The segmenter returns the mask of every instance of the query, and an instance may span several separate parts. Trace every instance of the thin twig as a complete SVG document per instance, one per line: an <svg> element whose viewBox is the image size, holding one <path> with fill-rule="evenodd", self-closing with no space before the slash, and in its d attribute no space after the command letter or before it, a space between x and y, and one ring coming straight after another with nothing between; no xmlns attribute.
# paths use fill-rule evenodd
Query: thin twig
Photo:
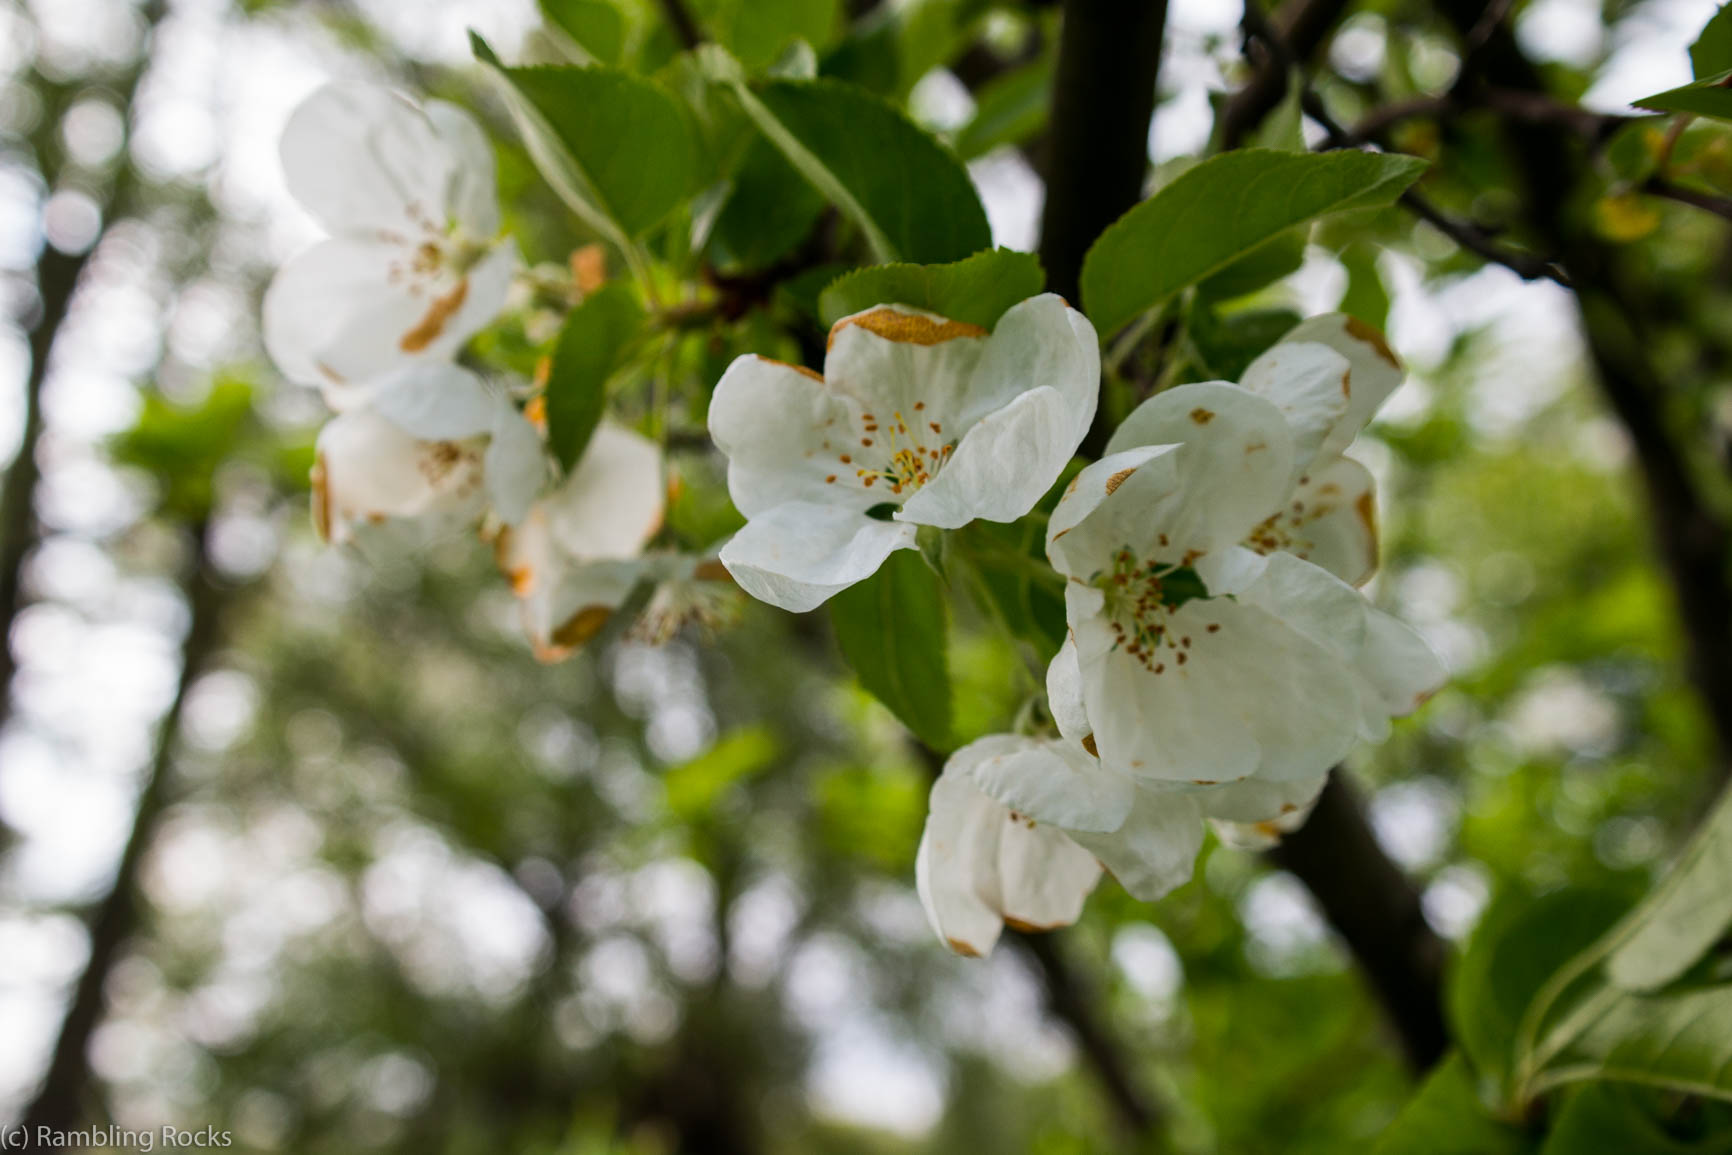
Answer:
<svg viewBox="0 0 1732 1155"><path fill-rule="evenodd" d="M1732 220L1732 197L1717 195L1674 183L1656 175L1640 186L1642 191L1651 195L1689 205Z"/></svg>

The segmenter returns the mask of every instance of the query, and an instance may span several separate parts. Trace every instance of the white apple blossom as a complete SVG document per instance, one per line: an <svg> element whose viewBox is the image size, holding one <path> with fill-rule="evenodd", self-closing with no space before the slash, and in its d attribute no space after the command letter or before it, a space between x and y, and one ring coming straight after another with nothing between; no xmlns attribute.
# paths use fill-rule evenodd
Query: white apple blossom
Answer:
<svg viewBox="0 0 1732 1155"><path fill-rule="evenodd" d="M333 408L345 409L360 401L352 387L411 362L447 360L503 307L517 261L515 244L501 237L492 152L480 127L456 106L436 102L420 107L382 87L332 83L315 91L293 112L281 138L281 157L289 190L331 235L288 261L274 280L264 300L264 337L273 359L291 380L322 386Z"/></svg>
<svg viewBox="0 0 1732 1155"><path fill-rule="evenodd" d="M663 523L666 495L661 450L654 442L617 424L602 422L575 467L558 486L535 502L518 524L502 531L495 542L499 563L519 598L524 626L538 657L546 661L560 660L597 633L642 581L678 577L669 558L643 557L644 548Z"/></svg>
<svg viewBox="0 0 1732 1155"><path fill-rule="evenodd" d="M992 331L901 306L883 305L839 320L830 332L824 376L761 357L738 358L718 383L709 413L710 434L729 459L729 494L749 522L720 554L723 562L748 594L791 611L805 611L873 573L893 550L915 547L917 527L957 528L975 519L1010 522L1027 513L1057 478L1091 424L1098 390L1099 352L1093 326L1058 297L1048 294L1026 300L1005 313Z"/></svg>
<svg viewBox="0 0 1732 1155"><path fill-rule="evenodd" d="M321 536L338 545L352 539L358 528L396 518L445 515L457 520L476 519L488 508L505 524L521 520L547 474L541 438L504 392L454 365L416 365L388 375L370 386L367 403L341 413L327 423L317 439L312 481L314 519Z"/></svg>
<svg viewBox="0 0 1732 1155"><path fill-rule="evenodd" d="M1103 866L1137 900L1154 901L1190 879L1207 818L1236 840L1275 835L1309 810L1325 778L1271 784L1257 779L1211 786L1137 779L1105 764L1094 755L1075 647L1066 647L1048 670L1048 701L1061 734L1058 739L993 734L954 753L934 787L917 860L917 888L935 932L955 952L970 956L988 952L1004 924L1019 929L1047 929L1075 921Z"/></svg>
<svg viewBox="0 0 1732 1155"><path fill-rule="evenodd" d="M1245 387L1219 382L1180 386L1157 395L1131 415L1109 444L1109 454L1080 473L1048 522L1048 556L1067 581L1067 609L1089 735L1104 763L1139 780L1211 785L1256 777L1270 783L1313 784L1360 739L1382 740L1390 716L1410 711L1443 680L1436 656L1412 630L1377 610L1340 577L1302 559L1292 535L1302 533L1345 544L1327 555L1336 566L1358 579L1374 559L1374 540L1321 532L1359 514L1335 505L1311 521L1307 498L1334 498L1312 475L1321 468L1340 468L1339 452L1371 410L1349 402L1355 362L1314 339L1283 341L1247 373Z"/></svg>

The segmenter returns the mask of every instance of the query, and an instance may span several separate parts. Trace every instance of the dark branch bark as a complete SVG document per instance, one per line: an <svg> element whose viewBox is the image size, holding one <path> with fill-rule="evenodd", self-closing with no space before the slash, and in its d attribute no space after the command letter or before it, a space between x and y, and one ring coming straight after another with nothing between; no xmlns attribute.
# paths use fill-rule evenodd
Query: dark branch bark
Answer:
<svg viewBox="0 0 1732 1155"><path fill-rule="evenodd" d="M210 570L203 529L199 528L195 562L183 588L190 608L190 625L182 646L182 669L174 698L160 722L150 766L137 803L134 822L109 892L88 917L90 952L63 1019L43 1083L24 1115L23 1125L32 1136L43 1126L60 1132L74 1127L84 1118L90 1079L88 1046L105 1010L104 990L108 977L139 922L138 870L172 794L174 748L186 695L221 644L221 614L229 596Z"/></svg>
<svg viewBox="0 0 1732 1155"><path fill-rule="evenodd" d="M39 318L29 337L31 363L25 386L23 431L17 455L7 471L0 497L0 726L10 717L10 690L16 667L11 638L12 628L24 605L22 572L39 536L34 507L40 472L37 451L44 424L41 399L56 336L69 313L80 277L94 248L73 256L45 244L35 270L40 303Z"/></svg>
<svg viewBox="0 0 1732 1155"><path fill-rule="evenodd" d="M1438 1062L1449 1045L1442 1008L1441 970L1447 949L1424 919L1418 890L1378 845L1365 817L1361 799L1339 768L1323 791L1308 822L1267 853L1271 861L1302 879L1349 950L1383 1008L1412 1070L1420 1073Z"/></svg>
<svg viewBox="0 0 1732 1155"><path fill-rule="evenodd" d="M1221 114L1217 135L1224 149L1238 148L1244 139L1286 95L1290 61L1264 52L1248 82L1231 98ZM1347 8L1347 0L1290 0L1273 13L1270 22L1291 60L1308 61L1315 55ZM1257 0L1247 0L1247 12L1252 11Z"/></svg>
<svg viewBox="0 0 1732 1155"><path fill-rule="evenodd" d="M1121 1129L1144 1142L1144 1149L1165 1150L1161 1113L1132 1075L1132 1064L1107 1026L1097 1014L1100 993L1068 962L1061 937L1050 934L1029 934L1013 939L1041 973L1049 1012L1066 1024L1109 1100Z"/></svg>
<svg viewBox="0 0 1732 1155"><path fill-rule="evenodd" d="M1040 254L1051 289L1074 303L1079 299L1078 281L1084 256L1099 233L1140 200L1148 168L1148 136L1154 107L1167 4L1164 0L1065 0L1051 111Z"/></svg>
<svg viewBox="0 0 1732 1155"><path fill-rule="evenodd" d="M1504 121L1505 151L1521 182L1527 227L1555 251L1570 275L1583 316L1583 330L1602 395L1627 432L1643 479L1658 551L1672 583L1683 630L1688 675L1705 706L1717 740L1719 776L1732 775L1732 593L1726 567L1732 552L1732 531L1702 494L1663 415L1667 387L1651 358L1657 333L1668 323L1615 248L1602 242L1573 207L1574 190L1593 178L1578 140L1556 122ZM1499 21L1473 56L1476 72L1462 78L1470 94L1474 85L1527 94L1535 100L1550 100L1540 71L1523 55L1507 25ZM1442 12L1464 37L1483 25L1484 11L1472 0L1444 0Z"/></svg>

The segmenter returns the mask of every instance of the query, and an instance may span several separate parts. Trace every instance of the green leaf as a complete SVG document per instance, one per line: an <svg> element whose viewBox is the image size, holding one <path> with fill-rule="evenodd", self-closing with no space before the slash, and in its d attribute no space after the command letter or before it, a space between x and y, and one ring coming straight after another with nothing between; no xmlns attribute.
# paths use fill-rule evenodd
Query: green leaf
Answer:
<svg viewBox="0 0 1732 1155"><path fill-rule="evenodd" d="M1692 83L1631 102L1637 107L1654 111L1695 114L1723 120L1732 120L1732 72L1731 70Z"/></svg>
<svg viewBox="0 0 1732 1155"><path fill-rule="evenodd" d="M1086 256L1080 282L1085 309L1102 335L1109 334L1179 290L1206 277L1285 232L1326 213L1389 204L1424 172L1426 161L1410 156L1343 151L1309 155L1246 149L1220 155L1193 167L1119 219L1099 237Z"/></svg>
<svg viewBox="0 0 1732 1155"><path fill-rule="evenodd" d="M1732 1147L1724 1131L1702 1143L1687 1141L1668 1134L1645 1108L1644 1099L1650 1096L1631 1087L1605 1083L1585 1084L1569 1096L1557 1115L1540 1155L1606 1155L1609 1151L1622 1155L1725 1155Z"/></svg>
<svg viewBox="0 0 1732 1155"><path fill-rule="evenodd" d="M796 248L812 231L825 208L824 198L792 168L787 159L761 136L753 138L733 178L733 187L718 217L711 235L711 254L714 264L727 269L758 269L766 267Z"/></svg>
<svg viewBox="0 0 1732 1155"><path fill-rule="evenodd" d="M711 45L703 58L713 77L732 86L747 114L806 180L862 231L880 261L910 260L924 263L956 260L990 245L990 227L967 171L954 155L883 100L863 90L839 81L772 81L756 92L746 86L735 62Z"/></svg>
<svg viewBox="0 0 1732 1155"><path fill-rule="evenodd" d="M605 411L607 381L623 364L626 352L642 328L645 314L628 286L616 280L595 291L570 313L561 331L553 353L545 393L549 446L562 466L569 472L581 457Z"/></svg>
<svg viewBox="0 0 1732 1155"><path fill-rule="evenodd" d="M1732 70L1732 6L1721 6L1709 20L1689 50L1693 76L1698 80L1724 74Z"/></svg>
<svg viewBox="0 0 1732 1155"><path fill-rule="evenodd" d="M773 732L761 724L737 729L725 735L705 753L664 773L663 782L668 808L678 817L688 822L706 816L730 787L767 769L780 757L781 748Z"/></svg>
<svg viewBox="0 0 1732 1155"><path fill-rule="evenodd" d="M1732 792L1727 792L1673 869L1635 909L1613 935L1618 943L1607 958L1607 976L1617 985L1631 991L1654 991L1679 978L1732 926L1732 800Z"/></svg>
<svg viewBox="0 0 1732 1155"><path fill-rule="evenodd" d="M1592 1000L1600 1003L1590 1024L1545 1063L1535 1084L1541 1088L1582 1080L1611 1080L1667 1089L1681 1093L1732 1100L1732 983L1656 995L1629 994L1606 988Z"/></svg>
<svg viewBox="0 0 1732 1155"><path fill-rule="evenodd" d="M1010 307L1043 291L1044 273L1036 255L1001 248L981 252L960 261L936 265L893 264L865 267L840 276L819 297L820 316L826 326L878 304L894 303L911 306L990 329Z"/></svg>
<svg viewBox="0 0 1732 1155"><path fill-rule="evenodd" d="M474 55L497 74L530 155L549 184L584 222L622 246L661 220L694 189L695 147L691 125L676 99L656 84L622 71L601 67L505 67L481 38L471 34Z"/></svg>
<svg viewBox="0 0 1732 1155"><path fill-rule="evenodd" d="M1450 976L1447 999L1454 1037L1478 1069L1504 1086L1512 1069L1515 1042L1526 1011L1551 976L1580 951L1595 942L1625 911L1629 904L1613 892L1584 888L1567 888L1536 897L1519 892L1502 895L1486 913Z"/></svg>
<svg viewBox="0 0 1732 1155"><path fill-rule="evenodd" d="M892 711L922 741L941 752L949 749L952 707L946 642L947 622L945 594L939 579L914 550L894 551L874 576L847 589L830 599L831 615L843 655L865 689Z"/></svg>
<svg viewBox="0 0 1732 1155"><path fill-rule="evenodd" d="M1047 124L1054 59L1047 55L995 77L975 93L976 113L956 134L954 144L957 153L963 160L971 160L1001 146L1019 144L1037 135Z"/></svg>
<svg viewBox="0 0 1732 1155"><path fill-rule="evenodd" d="M1285 336L1302 318L1289 309L1264 309L1235 311L1221 315L1204 299L1198 298L1190 312L1188 322L1188 333L1207 375L1217 379L1237 382L1255 359Z"/></svg>
<svg viewBox="0 0 1732 1155"><path fill-rule="evenodd" d="M1251 147L1301 153L1307 151L1303 134L1303 119L1300 94L1304 91L1304 79L1295 72L1289 76L1285 94L1275 108L1265 117L1252 138Z"/></svg>
<svg viewBox="0 0 1732 1155"><path fill-rule="evenodd" d="M1491 1118L1476 1093L1472 1071L1461 1055L1452 1052L1433 1072L1373 1147L1373 1155L1519 1155L1528 1149L1522 1135Z"/></svg>
<svg viewBox="0 0 1732 1155"><path fill-rule="evenodd" d="M1390 299L1377 264L1380 247L1370 243L1354 243L1339 256L1348 275L1348 286L1337 309L1380 330L1387 328Z"/></svg>
<svg viewBox="0 0 1732 1155"><path fill-rule="evenodd" d="M1295 230L1279 235L1200 282L1197 289L1199 296L1218 301L1229 300L1255 292L1297 271L1303 264L1307 238L1305 230Z"/></svg>
<svg viewBox="0 0 1732 1155"><path fill-rule="evenodd" d="M602 64L611 66L619 64L625 41L626 29L624 15L616 5L605 0L541 0L541 10L547 22L577 45L585 54Z"/></svg>
<svg viewBox="0 0 1732 1155"><path fill-rule="evenodd" d="M774 63L792 41L802 40L821 51L834 40L841 26L841 9L838 0L699 0L692 8L713 40L725 47L751 71L758 72Z"/></svg>

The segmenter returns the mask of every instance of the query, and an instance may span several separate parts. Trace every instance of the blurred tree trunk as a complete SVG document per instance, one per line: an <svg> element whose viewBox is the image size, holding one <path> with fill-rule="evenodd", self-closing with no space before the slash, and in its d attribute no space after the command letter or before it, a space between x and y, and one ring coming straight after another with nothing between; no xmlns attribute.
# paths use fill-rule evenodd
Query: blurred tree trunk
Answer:
<svg viewBox="0 0 1732 1155"><path fill-rule="evenodd" d="M197 548L182 589L189 611L189 627L183 642L181 671L174 697L159 724L152 756L137 803L134 821L108 893L88 915L89 957L72 992L42 1085L24 1115L23 1124L31 1135L41 1126L65 1131L89 1116L89 1044L105 1010L104 988L111 972L140 919L138 873L172 793L174 749L187 694L222 644L221 618L232 591L221 583L212 570L207 549L207 525L196 525Z"/></svg>
<svg viewBox="0 0 1732 1155"><path fill-rule="evenodd" d="M45 239L34 270L39 303L29 338L30 366L25 383L23 428L19 448L0 485L0 727L10 718L12 682L17 669L11 631L25 604L22 572L41 535L35 516L36 493L40 479L39 444L44 428L42 394L61 329L71 312L82 275L137 177L126 151L131 137L123 134L119 167L99 205L104 226L88 247L77 253L63 252ZM60 84L33 73L31 82L44 99L44 113L30 141L46 194L53 194L62 176L57 135L65 108L82 88L78 83ZM123 120L130 128L132 104L139 83L148 66L153 35L166 7L164 0L150 0L141 8L145 26L135 61L114 86L119 95Z"/></svg>
<svg viewBox="0 0 1732 1155"><path fill-rule="evenodd" d="M1582 316L1582 329L1602 395L1628 435L1644 484L1656 547L1671 582L1681 623L1688 675L1706 709L1716 740L1719 778L1732 775L1732 588L1727 567L1732 558L1732 529L1702 492L1666 413L1668 388L1651 356L1660 334L1674 321L1656 307L1663 299L1618 251L1595 234L1581 193L1596 181L1581 139L1566 121L1510 118L1503 120L1505 151L1526 193L1520 200L1526 227L1567 269ZM1485 88L1548 95L1542 74L1521 50L1505 18L1474 0L1444 0L1442 9L1466 45L1459 88L1470 96Z"/></svg>

